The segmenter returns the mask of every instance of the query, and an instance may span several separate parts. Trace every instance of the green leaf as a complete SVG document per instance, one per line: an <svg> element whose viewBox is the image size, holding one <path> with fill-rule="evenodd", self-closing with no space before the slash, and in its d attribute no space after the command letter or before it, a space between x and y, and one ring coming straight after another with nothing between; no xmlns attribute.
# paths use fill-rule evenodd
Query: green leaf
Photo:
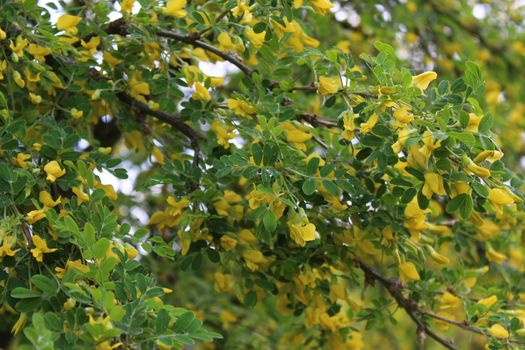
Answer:
<svg viewBox="0 0 525 350"><path fill-rule="evenodd" d="M316 188L316 180L313 178L308 178L303 182L302 189L303 193L307 195L311 195L315 192Z"/></svg>
<svg viewBox="0 0 525 350"><path fill-rule="evenodd" d="M253 308L256 305L257 301L257 295L255 291L249 291L245 296L243 302L244 305L249 308Z"/></svg>
<svg viewBox="0 0 525 350"><path fill-rule="evenodd" d="M174 329L175 333L184 333L188 328L195 317L193 313L191 312L187 312L185 313L179 317L177 319L174 325Z"/></svg>
<svg viewBox="0 0 525 350"><path fill-rule="evenodd" d="M268 143L270 144L265 144L263 150L263 164L266 166L273 166L279 155L279 147L272 143Z"/></svg>
<svg viewBox="0 0 525 350"><path fill-rule="evenodd" d="M39 298L42 294L40 291L31 290L23 287L16 287L18 288L14 288L11 292L11 296L14 298L19 299Z"/></svg>
<svg viewBox="0 0 525 350"><path fill-rule="evenodd" d="M475 192L480 195L480 196L485 198L488 197L489 193L489 190L483 185L478 182L474 181L469 185L471 185Z"/></svg>
<svg viewBox="0 0 525 350"><path fill-rule="evenodd" d="M168 312L164 309L161 309L157 314L156 316L155 325L157 333L162 334L166 331L170 320Z"/></svg>
<svg viewBox="0 0 525 350"><path fill-rule="evenodd" d="M110 244L110 241L106 238L100 238L102 239L98 240L94 246L93 251L93 258L95 259L99 259L107 255Z"/></svg>
<svg viewBox="0 0 525 350"><path fill-rule="evenodd" d="M468 61L467 63L466 61L465 77L465 81L466 85L471 87L476 94L477 90L483 86L483 81L481 76L481 72L479 68L474 62L470 61Z"/></svg>
<svg viewBox="0 0 525 350"><path fill-rule="evenodd" d="M466 145L471 145L475 144L475 138L472 133L468 132L455 132L451 131L446 133L451 137L453 137Z"/></svg>
<svg viewBox="0 0 525 350"><path fill-rule="evenodd" d="M472 199L470 195L466 195L465 199L461 206L459 208L459 212L462 218L466 220L469 219L473 210L473 203Z"/></svg>
<svg viewBox="0 0 525 350"><path fill-rule="evenodd" d="M494 121L494 117L491 113L487 113L487 114L483 116L478 127L478 132L481 133L485 133L490 130L492 126Z"/></svg>
<svg viewBox="0 0 525 350"><path fill-rule="evenodd" d="M92 247L95 243L96 239L96 235L94 226L90 223L86 223L84 227L84 240L86 244L87 247Z"/></svg>
<svg viewBox="0 0 525 350"><path fill-rule="evenodd" d="M313 176L317 171L319 166L320 160L319 158L315 157L314 157L309 160L309 161L306 168L306 175Z"/></svg>
<svg viewBox="0 0 525 350"><path fill-rule="evenodd" d="M275 216L271 210L267 210L263 218L263 224L266 230L270 233L274 232L277 227L278 223L278 222Z"/></svg>
<svg viewBox="0 0 525 350"><path fill-rule="evenodd" d="M446 212L451 213L458 211L463 219L468 219L472 213L473 207L473 202L471 196L465 193L464 193L455 197L446 204Z"/></svg>
<svg viewBox="0 0 525 350"><path fill-rule="evenodd" d="M338 186L333 182L328 180L323 180L322 183L325 189L331 194L335 196L339 196L340 195L340 191Z"/></svg>
<svg viewBox="0 0 525 350"><path fill-rule="evenodd" d="M31 278L31 282L38 288L45 293L51 295L56 295L58 291L58 286L55 280L49 278L49 277L42 275L33 275Z"/></svg>
<svg viewBox="0 0 525 350"><path fill-rule="evenodd" d="M261 162L263 157L263 151L259 143L254 143L253 145L252 143L251 149L253 158L256 165L260 165Z"/></svg>

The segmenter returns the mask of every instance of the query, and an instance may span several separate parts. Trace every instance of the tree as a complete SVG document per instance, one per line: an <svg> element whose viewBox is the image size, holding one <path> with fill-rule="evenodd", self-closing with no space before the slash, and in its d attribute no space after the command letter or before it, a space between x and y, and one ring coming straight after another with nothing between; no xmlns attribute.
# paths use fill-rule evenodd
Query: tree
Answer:
<svg viewBox="0 0 525 350"><path fill-rule="evenodd" d="M375 346L409 349L521 348L525 343L524 247L522 242L523 184L519 159L521 152L524 43L521 22L523 11L516 2L416 1L359 2L318 0L196 1L174 0L77 1L40 4L35 0L16 1L0 0L0 205L4 213L0 225L2 339L23 349L175 349L190 345L231 349L367 349ZM114 189L110 179L119 179L134 189Z"/></svg>

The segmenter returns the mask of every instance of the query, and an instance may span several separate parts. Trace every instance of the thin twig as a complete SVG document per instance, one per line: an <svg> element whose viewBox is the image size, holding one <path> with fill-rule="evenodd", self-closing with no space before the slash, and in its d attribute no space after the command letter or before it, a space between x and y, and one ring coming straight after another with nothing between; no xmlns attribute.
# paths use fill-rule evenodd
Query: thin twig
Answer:
<svg viewBox="0 0 525 350"><path fill-rule="evenodd" d="M253 73L253 70L247 66L240 60L228 54L221 51L215 47L202 41L198 39L199 36L197 32L196 35L184 35L169 31L163 30L158 32L159 36L168 38L172 39L199 47L214 54L231 63L238 67L242 71L249 76Z"/></svg>
<svg viewBox="0 0 525 350"><path fill-rule="evenodd" d="M373 280L377 280L386 288L396 301L409 315L416 323L418 326L418 339L421 339L421 330L440 343L449 349L456 349L453 345L452 341L443 338L434 333L416 314L418 314L439 320L458 327L464 330L468 331L488 337L491 337L483 330L471 325L466 321L460 321L452 320L427 310L423 308L416 303L405 298L401 293L403 289L407 289L407 286L396 279L389 279L383 276L374 269L361 261L357 260L356 259L355 264L364 271L367 281ZM507 343L521 344L525 344L525 341L516 339L507 339Z"/></svg>
<svg viewBox="0 0 525 350"><path fill-rule="evenodd" d="M134 108L140 111L156 118L174 127L186 136L187 136L194 147L194 142L200 140L204 140L204 136L182 121L179 116L175 115L162 111L157 110L153 110L145 104L134 99L129 95L123 92L119 92L121 93L117 93L117 97L122 101Z"/></svg>
<svg viewBox="0 0 525 350"><path fill-rule="evenodd" d="M297 119L303 120L309 123L314 126L315 126L338 127L337 122L322 118L315 114L311 113L302 113L304 114L299 114L297 115Z"/></svg>
<svg viewBox="0 0 525 350"><path fill-rule="evenodd" d="M383 276L371 267L359 260L355 260L355 264L364 271L367 278L367 280L377 280L382 284L396 301L398 305L404 309L412 320L416 323L418 331L418 338L419 336L419 332L423 332L430 337L445 347L450 350L458 350L453 344L451 340L443 338L437 334L420 319L417 314L419 308L417 304L405 298L402 294L402 290L404 289L404 285L400 281L396 279L391 280Z"/></svg>

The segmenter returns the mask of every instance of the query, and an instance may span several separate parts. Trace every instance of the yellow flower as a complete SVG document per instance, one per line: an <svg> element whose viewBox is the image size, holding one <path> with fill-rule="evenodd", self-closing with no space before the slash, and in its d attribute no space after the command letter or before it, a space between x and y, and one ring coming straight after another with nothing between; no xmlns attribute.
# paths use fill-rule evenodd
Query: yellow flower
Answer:
<svg viewBox="0 0 525 350"><path fill-rule="evenodd" d="M338 91L341 89L341 80L339 76L334 76L330 77L326 76L321 76L319 79L319 84L318 91L320 95L324 96L336 93Z"/></svg>
<svg viewBox="0 0 525 350"><path fill-rule="evenodd" d="M248 118L252 115L256 113L256 109L254 106L247 102L242 100L232 99L227 99L227 104L229 109L233 111L234 113Z"/></svg>
<svg viewBox="0 0 525 350"><path fill-rule="evenodd" d="M239 231L238 235L242 243L251 244L255 244L257 243L257 239L255 235L249 230L248 229L244 229L240 231Z"/></svg>
<svg viewBox="0 0 525 350"><path fill-rule="evenodd" d="M233 290L233 276L230 274L223 274L217 271L214 275L214 280L215 282L214 287L217 292L227 292Z"/></svg>
<svg viewBox="0 0 525 350"><path fill-rule="evenodd" d="M425 176L425 183L422 189L422 193L424 194L427 199L432 199L431 198L434 193L437 195L445 195L446 193L444 188L443 179L441 175L437 173L429 172L431 173L425 173L424 178Z"/></svg>
<svg viewBox="0 0 525 350"><path fill-rule="evenodd" d="M155 159L158 164L163 165L165 160L165 157L163 152L157 147L153 147L151 154Z"/></svg>
<svg viewBox="0 0 525 350"><path fill-rule="evenodd" d="M51 182L55 182L57 178L61 177L62 176L66 173L65 169L62 169L57 161L51 161L44 166L44 171L45 171L47 175L46 179Z"/></svg>
<svg viewBox="0 0 525 350"><path fill-rule="evenodd" d="M233 128L227 126L218 120L215 120L211 125L211 130L213 131L217 138L217 143L221 145L226 149L228 149L230 144L229 145L229 140L235 138L235 132L233 132Z"/></svg>
<svg viewBox="0 0 525 350"><path fill-rule="evenodd" d="M89 271L89 266L85 265L79 259L77 260L68 260L64 268L56 267L55 268L56 276L61 279L63 278L66 272L72 269L76 270L80 272L84 273Z"/></svg>
<svg viewBox="0 0 525 350"><path fill-rule="evenodd" d="M11 333L16 336L17 335L22 331L24 327L27 322L28 318L26 314L25 313L21 313L18 319L15 323L11 330Z"/></svg>
<svg viewBox="0 0 525 350"><path fill-rule="evenodd" d="M137 130L130 132L124 132L123 134L126 146L127 147L132 150L141 150L145 148L141 132Z"/></svg>
<svg viewBox="0 0 525 350"><path fill-rule="evenodd" d="M261 48L264 43L265 39L266 31L263 31L259 33L255 33L253 29L252 28L248 28L245 33L250 42L253 46L257 48Z"/></svg>
<svg viewBox="0 0 525 350"><path fill-rule="evenodd" d="M289 226L291 237L299 246L304 247L307 241L311 241L315 240L316 228L314 224L310 223L304 225L300 224L296 224L288 223Z"/></svg>
<svg viewBox="0 0 525 350"><path fill-rule="evenodd" d="M115 66L121 63L122 61L122 60L115 57L110 53L106 51L104 51L103 54L103 60L109 64L111 66Z"/></svg>
<svg viewBox="0 0 525 350"><path fill-rule="evenodd" d="M185 0L168 0L167 4L166 5L165 14L169 16L173 16L182 18L186 16L186 11L183 9L186 5L187 1Z"/></svg>
<svg viewBox="0 0 525 350"><path fill-rule="evenodd" d="M70 34L75 35L77 32L76 26L79 24L82 18L78 16L68 15L70 14L65 14L58 18L56 25L58 30L64 30Z"/></svg>
<svg viewBox="0 0 525 350"><path fill-rule="evenodd" d="M440 300L440 307L439 305L440 310L444 310L452 308L455 308L460 305L461 300L457 297L448 292L444 292Z"/></svg>
<svg viewBox="0 0 525 350"><path fill-rule="evenodd" d="M355 126L354 120L357 115L352 113L351 111L346 111L343 117L343 122L344 130L342 133L343 138L348 141L350 141L354 139L355 135L354 131L356 127Z"/></svg>
<svg viewBox="0 0 525 350"><path fill-rule="evenodd" d="M489 194L487 198L488 198L490 202L497 205L501 205L512 204L514 203L514 199L512 197L506 190L498 188L494 188L489 190Z"/></svg>
<svg viewBox="0 0 525 350"><path fill-rule="evenodd" d="M430 131L426 130L423 135L423 140L422 138L423 146L419 148L419 152L427 159L430 157L433 151L441 146L441 140L434 142L434 139L432 134Z"/></svg>
<svg viewBox="0 0 525 350"><path fill-rule="evenodd" d="M182 198L178 201L176 201L174 197L170 196L166 200L169 206L166 210L166 211L169 215L174 216L174 217L179 216L183 213L184 209L188 207L190 203L190 201L186 198Z"/></svg>
<svg viewBox="0 0 525 350"><path fill-rule="evenodd" d="M154 110L158 110L160 108L160 104L152 100L149 100L147 104L150 109L156 111Z"/></svg>
<svg viewBox="0 0 525 350"><path fill-rule="evenodd" d="M285 128L286 131L287 130L286 138L287 136L287 141L293 143L303 143L310 140L313 136L309 133L301 130L288 123L287 125L291 125Z"/></svg>
<svg viewBox="0 0 525 350"><path fill-rule="evenodd" d="M237 246L238 241L226 235L225 235L221 237L220 244L223 249L227 251L229 251L233 249Z"/></svg>
<svg viewBox="0 0 525 350"><path fill-rule="evenodd" d="M469 121L467 127L464 129L467 131L474 132L478 132L478 128L482 117L478 116L473 113L470 113L469 116Z"/></svg>
<svg viewBox="0 0 525 350"><path fill-rule="evenodd" d="M233 15L233 16L238 18L242 17L242 19L241 23L248 23L252 22L253 16L251 12L250 13L250 8L244 1L238 0L237 1L237 6L232 9L231 11Z"/></svg>
<svg viewBox="0 0 525 350"><path fill-rule="evenodd" d="M12 75L15 82L17 86L21 87L19 88L24 88L26 84L21 75L18 71L14 71Z"/></svg>
<svg viewBox="0 0 525 350"><path fill-rule="evenodd" d="M327 11L328 10L332 8L333 8L333 4L330 1L326 0L310 0L310 3L314 10L322 15L325 15Z"/></svg>
<svg viewBox="0 0 525 350"><path fill-rule="evenodd" d="M130 14L134 4L135 0L122 0L120 3L121 8L121 12L122 12L129 15Z"/></svg>
<svg viewBox="0 0 525 350"><path fill-rule="evenodd" d="M221 51L229 51L227 50L235 51L236 47L228 33L223 31L218 35L217 40L218 40Z"/></svg>
<svg viewBox="0 0 525 350"><path fill-rule="evenodd" d="M28 40L23 38L19 36L19 37L16 38L15 43L11 40L10 41L10 46L9 46L13 53L18 57L22 57L24 48L28 45Z"/></svg>
<svg viewBox="0 0 525 350"><path fill-rule="evenodd" d="M395 154L399 154L402 150L403 149L406 142L413 131L414 130L412 130L408 128L404 128L399 130L397 134L398 138L396 142L392 145L392 149Z"/></svg>
<svg viewBox="0 0 525 350"><path fill-rule="evenodd" d="M53 52L50 48L46 48L36 44L33 43L28 46L28 50L27 51L33 56L41 63L45 62L45 56L49 55Z"/></svg>
<svg viewBox="0 0 525 350"><path fill-rule="evenodd" d="M63 304L63 309L66 311L70 310L74 308L76 304L76 301L74 299L70 298L68 298Z"/></svg>
<svg viewBox="0 0 525 350"><path fill-rule="evenodd" d="M360 131L365 134L370 132L376 124L379 118L377 114L375 112L369 119L367 122L363 123L360 124Z"/></svg>
<svg viewBox="0 0 525 350"><path fill-rule="evenodd" d="M209 101L211 100L211 96L209 92L200 82L196 82L195 85L195 91L193 95L192 94L192 99L205 101Z"/></svg>
<svg viewBox="0 0 525 350"><path fill-rule="evenodd" d="M40 72L35 73L37 74L32 74L32 72L26 67L24 70L24 74L28 83L35 83L41 81ZM32 86L33 86L33 84L29 84Z"/></svg>
<svg viewBox="0 0 525 350"><path fill-rule="evenodd" d="M39 194L39 200L43 205L45 210L46 209L53 208L61 203L61 197L60 197L55 201L53 200L51 195L49 192L45 191L41 191Z"/></svg>
<svg viewBox="0 0 525 350"><path fill-rule="evenodd" d="M242 197L236 193L230 190L225 190L223 197L216 199L213 204L218 214L222 216L228 216L236 220L240 220L243 214L244 210L242 205L237 203L242 202Z"/></svg>
<svg viewBox="0 0 525 350"><path fill-rule="evenodd" d="M11 161L13 165L17 166L23 169L27 169L30 167L32 167L33 163L31 162L27 162L28 159L31 159L31 155L30 154L18 153L16 157L17 158L13 157Z"/></svg>
<svg viewBox="0 0 525 350"><path fill-rule="evenodd" d="M131 91L130 95L137 100L142 102L146 102L145 101L144 95L145 96L150 94L150 90L149 85L147 82L140 81L135 78L132 78L129 83L131 90Z"/></svg>
<svg viewBox="0 0 525 350"><path fill-rule="evenodd" d="M401 281L406 282L409 280L420 280L420 277L417 270L415 266L412 262L404 262L399 265L400 273L400 277Z"/></svg>
<svg viewBox="0 0 525 350"><path fill-rule="evenodd" d="M128 243L124 243L123 248L124 246L124 251L125 251L128 257L128 259L135 259L139 254L138 250L134 247Z"/></svg>
<svg viewBox="0 0 525 350"><path fill-rule="evenodd" d="M2 30L2 28L0 28L0 41L3 40L5 40L7 36L5 32L5 31Z"/></svg>
<svg viewBox="0 0 525 350"><path fill-rule="evenodd" d="M245 251L242 255L246 262L248 268L252 271L254 271L258 269L259 265L263 264L267 261L263 254L259 251L257 250L252 249Z"/></svg>
<svg viewBox="0 0 525 350"><path fill-rule="evenodd" d="M497 338L508 338L509 336L509 332L500 324L493 324L489 330L488 329L489 334Z"/></svg>
<svg viewBox="0 0 525 350"><path fill-rule="evenodd" d="M436 262L439 264L441 264L445 265L450 263L450 260L446 257L438 253L433 249L431 249L430 254L431 258Z"/></svg>
<svg viewBox="0 0 525 350"><path fill-rule="evenodd" d="M7 67L7 62L6 60L2 60L1 62L0 60L0 80L3 80L4 78L3 72L4 72Z"/></svg>
<svg viewBox="0 0 525 350"><path fill-rule="evenodd" d="M46 241L40 237L36 235L32 236L32 240L35 246L35 248L31 249L31 251L33 255L38 262L42 262L43 260L43 254L47 253L51 253L57 250L57 248L51 248L53 249L48 248Z"/></svg>
<svg viewBox="0 0 525 350"><path fill-rule="evenodd" d="M72 108L70 111L72 118L76 120L77 119L79 119L83 117L83 111L81 110L77 110L76 108Z"/></svg>
<svg viewBox="0 0 525 350"><path fill-rule="evenodd" d="M219 316L221 320L223 328L226 329L228 329L232 323L236 322L238 319L235 315L227 310L222 310Z"/></svg>
<svg viewBox="0 0 525 350"><path fill-rule="evenodd" d="M495 150L484 150L475 157L474 160L475 163L479 163L485 160L486 160L490 163L492 163L502 158L503 157L503 153L499 151Z"/></svg>
<svg viewBox="0 0 525 350"><path fill-rule="evenodd" d="M437 78L437 73L432 71L429 71L412 77L412 85L420 89L420 90L424 90L428 88L428 86L431 82Z"/></svg>
<svg viewBox="0 0 525 350"><path fill-rule="evenodd" d="M409 111L410 107L403 105L403 106L399 108L395 108L393 112L393 116L395 120L395 125L399 127L404 127L411 122L414 118L414 117Z"/></svg>
<svg viewBox="0 0 525 350"><path fill-rule="evenodd" d="M29 93L29 96L31 103L36 104L40 104L42 100L42 97L40 95L32 94L34 93Z"/></svg>
<svg viewBox="0 0 525 350"><path fill-rule="evenodd" d="M96 189L102 189L105 193L108 198L114 201L118 199L118 195L115 190L111 184L106 184L96 183L95 186Z"/></svg>
<svg viewBox="0 0 525 350"><path fill-rule="evenodd" d="M496 295L492 295L492 296L482 299L477 302L477 304L483 305L488 308L490 308L496 303L498 299Z"/></svg>
<svg viewBox="0 0 525 350"><path fill-rule="evenodd" d="M35 210L31 211L26 215L26 219L29 224L32 224L41 220L46 217L43 209L38 209L40 210Z"/></svg>
<svg viewBox="0 0 525 350"><path fill-rule="evenodd" d="M505 255L498 252L494 250L490 244L489 243L486 252L486 256L489 261L498 264L502 264L507 258Z"/></svg>
<svg viewBox="0 0 525 350"><path fill-rule="evenodd" d="M116 344L111 345L109 341L104 341L96 345L96 347L95 350L111 350L116 349L122 346L123 344L120 342L114 343ZM109 326L108 328L110 328ZM159 347L160 349L160 346Z"/></svg>
<svg viewBox="0 0 525 350"><path fill-rule="evenodd" d="M75 186L75 187L72 188L72 192L77 196L77 204L81 205L80 204L86 201L89 201L89 195L83 192L80 188Z"/></svg>
<svg viewBox="0 0 525 350"><path fill-rule="evenodd" d="M14 256L19 249L15 250L12 250L12 248L16 243L16 237L12 236L5 236L2 241L2 245L0 248L0 258L2 258L5 256Z"/></svg>
<svg viewBox="0 0 525 350"><path fill-rule="evenodd" d="M467 163L467 170L476 175L483 178L487 178L490 177L491 174L489 169L476 165L475 163L470 160Z"/></svg>

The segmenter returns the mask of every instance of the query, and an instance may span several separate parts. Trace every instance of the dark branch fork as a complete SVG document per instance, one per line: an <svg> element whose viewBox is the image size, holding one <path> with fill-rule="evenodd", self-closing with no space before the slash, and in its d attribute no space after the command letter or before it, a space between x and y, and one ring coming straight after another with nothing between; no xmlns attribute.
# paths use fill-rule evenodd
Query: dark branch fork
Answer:
<svg viewBox="0 0 525 350"><path fill-rule="evenodd" d="M471 325L466 321L460 321L452 320L434 313L423 308L419 305L403 296L402 292L408 288L399 279L388 279L373 268L360 260L355 259L353 263L365 273L365 277L368 282L378 281L384 286L400 307L404 309L417 326L417 336L420 343L424 340L426 334L448 349L457 349L451 340L443 338L437 334L421 319L419 315L426 316L458 327L464 330L488 337L491 336L481 329ZM507 343L521 344L525 344L525 341L514 339L507 339Z"/></svg>

